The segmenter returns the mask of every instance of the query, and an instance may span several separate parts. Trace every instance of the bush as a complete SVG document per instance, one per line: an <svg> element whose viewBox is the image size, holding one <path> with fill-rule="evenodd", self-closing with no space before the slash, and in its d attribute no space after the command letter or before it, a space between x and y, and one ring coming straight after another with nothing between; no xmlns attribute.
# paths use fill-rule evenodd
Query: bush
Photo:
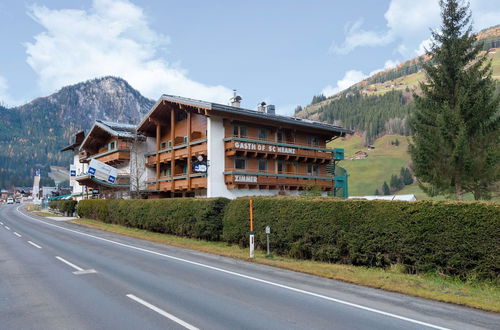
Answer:
<svg viewBox="0 0 500 330"><path fill-rule="evenodd" d="M53 201L49 201L49 208L56 210L64 214L73 214L76 210L77 201L73 200L57 200Z"/></svg>
<svg viewBox="0 0 500 330"><path fill-rule="evenodd" d="M78 213L80 217L90 218L108 223L118 224L152 231L188 237L215 241L220 240L222 232L222 221L224 209L230 200L224 198L206 199L184 198L177 198L173 199L143 200L81 200L78 206Z"/></svg>
<svg viewBox="0 0 500 330"><path fill-rule="evenodd" d="M403 265L406 270L412 273L432 271L459 277L463 280L475 278L498 281L500 253L500 204L477 202L441 202L423 201L415 202L344 200L329 198L281 197L254 197L254 217L255 243L257 248L265 248L266 240L264 229L267 224L271 227L271 243L274 253L297 258L375 267L388 267L392 265ZM223 240L248 247L249 217L249 198L240 198L230 202L224 216Z"/></svg>

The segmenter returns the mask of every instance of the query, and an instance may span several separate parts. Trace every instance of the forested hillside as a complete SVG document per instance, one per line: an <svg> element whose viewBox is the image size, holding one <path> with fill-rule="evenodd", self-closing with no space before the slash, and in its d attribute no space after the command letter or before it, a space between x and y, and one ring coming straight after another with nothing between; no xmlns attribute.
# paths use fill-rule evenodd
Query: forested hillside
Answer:
<svg viewBox="0 0 500 330"><path fill-rule="evenodd" d="M379 72L354 85L347 89L327 98L322 95L314 95L310 104L304 108L298 107L295 116L338 124L354 130L363 136L364 145L372 143L376 138L386 134L399 134L406 135L410 134L407 124L408 115L414 110L412 93L420 93L419 83L425 79L425 75L422 69L422 63L429 60L425 55L406 61L393 68ZM480 31L477 35L478 41L491 60L493 74L493 78L497 80L497 90L500 90L500 39L500 25Z"/></svg>
<svg viewBox="0 0 500 330"><path fill-rule="evenodd" d="M105 77L62 88L60 91L47 97L38 98L22 106L10 109L0 106L0 188L8 188L14 185L19 186L28 186L32 184L35 169L41 169L42 175L42 184L51 183L47 175L50 165L58 165L67 167L71 158L70 153L59 153L60 149L69 143L71 136L78 130L88 130L96 119L129 123L137 123L152 105L153 101L144 97L123 79L112 77Z"/></svg>

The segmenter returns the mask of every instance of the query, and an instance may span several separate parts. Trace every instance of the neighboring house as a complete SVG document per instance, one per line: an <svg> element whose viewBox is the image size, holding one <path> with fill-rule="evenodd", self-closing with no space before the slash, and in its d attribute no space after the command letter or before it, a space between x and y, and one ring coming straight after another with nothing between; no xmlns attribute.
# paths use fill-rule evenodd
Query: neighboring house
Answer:
<svg viewBox="0 0 500 330"><path fill-rule="evenodd" d="M145 181L144 146L145 137L136 134L135 125L109 122L98 119L80 144L79 149L79 162L85 164L82 168L82 172L77 172L75 179L79 186L85 186L86 194L85 198L89 198L91 189L93 197L108 198L130 198L130 192L139 192L145 188ZM88 173L88 163L94 159L116 168L118 172L118 176L115 183L113 184L100 180ZM134 182L140 183L134 186Z"/></svg>
<svg viewBox="0 0 500 330"><path fill-rule="evenodd" d="M78 181L76 181L76 177L83 174L87 172L88 167L86 162L80 162L79 149L81 145L85 138L85 134L84 131L78 131L74 136L74 140L72 144L67 146L60 150L60 152L71 151L73 152L73 162L70 166L69 178L70 184L72 188L72 196L77 200L83 199L87 195L86 186L80 185Z"/></svg>
<svg viewBox="0 0 500 330"><path fill-rule="evenodd" d="M333 139L353 132L338 126L291 117L276 115L274 106L262 103L257 110L239 108L241 97L234 96L230 106L164 94L137 127L138 132L146 137L147 155L147 190L150 198L195 196L200 197L223 197L234 198L242 196L289 194L293 195L310 186L319 186L324 193L333 189L333 177L327 173L326 167L333 159L334 150L326 147L327 142Z"/></svg>
<svg viewBox="0 0 500 330"><path fill-rule="evenodd" d="M377 200L387 200L408 201L415 201L417 200L415 195L413 194L408 194L404 195L385 195L377 196L379 195L369 196L353 196L347 197L350 199L356 199Z"/></svg>

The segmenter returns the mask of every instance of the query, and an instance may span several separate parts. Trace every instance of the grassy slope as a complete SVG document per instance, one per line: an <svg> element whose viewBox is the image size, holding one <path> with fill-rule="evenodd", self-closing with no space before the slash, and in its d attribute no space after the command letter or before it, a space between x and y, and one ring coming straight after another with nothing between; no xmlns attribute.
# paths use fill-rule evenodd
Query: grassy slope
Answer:
<svg viewBox="0 0 500 330"><path fill-rule="evenodd" d="M355 135L342 141L336 140L329 146L336 148L345 148L345 158L351 157L357 151L364 151L368 153L368 157L364 159L354 160L345 160L340 163L340 166L344 167L350 175L349 180L349 195L353 196L368 195L373 195L376 189L381 187L384 181L389 183L392 174L399 174L401 167L406 166L410 158L407 152L408 144L407 137L394 135L387 135L378 139L374 142L375 150L369 150L365 147L362 147L360 136ZM397 139L401 142L399 146L392 146L390 142Z"/></svg>
<svg viewBox="0 0 500 330"><path fill-rule="evenodd" d="M349 174L349 196L355 196L374 195L375 189L380 189L384 181L390 184L390 179L393 174L399 175L401 167L406 166L410 160L410 156L407 151L408 149L408 138L404 136L394 135L386 135L378 139L374 142L375 150L369 150L365 147L362 147L360 136L355 135L344 140L336 140L330 143L329 147L334 148L344 148L346 158L350 157L357 151L363 151L367 152L369 156L365 159L353 160L344 159L339 165L345 168ZM429 197L421 190L417 184L412 184L394 194L414 194L418 200L429 199L440 200L450 199L444 196ZM400 145L395 147L389 143L397 139L400 141ZM473 200L472 194L463 195L465 200ZM494 198L493 201L500 201L500 198Z"/></svg>

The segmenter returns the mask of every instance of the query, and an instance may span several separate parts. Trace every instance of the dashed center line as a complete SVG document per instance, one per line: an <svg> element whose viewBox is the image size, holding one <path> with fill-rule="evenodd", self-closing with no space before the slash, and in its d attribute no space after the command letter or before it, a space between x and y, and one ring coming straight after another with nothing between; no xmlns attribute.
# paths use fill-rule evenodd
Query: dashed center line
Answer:
<svg viewBox="0 0 500 330"><path fill-rule="evenodd" d="M130 294L125 295L131 299L154 311L167 318L190 330L198 330L200 329L186 322L167 312L139 298L134 295Z"/></svg>
<svg viewBox="0 0 500 330"><path fill-rule="evenodd" d="M78 271L83 271L84 269L62 258L63 257L56 256L55 258L66 264L70 266Z"/></svg>
<svg viewBox="0 0 500 330"><path fill-rule="evenodd" d="M3 226L8 230L10 230L10 227L6 226Z"/></svg>
<svg viewBox="0 0 500 330"><path fill-rule="evenodd" d="M4 223L2 222L0 222L0 225L4 225Z"/></svg>
<svg viewBox="0 0 500 330"><path fill-rule="evenodd" d="M21 237L23 236L16 232L13 232L15 236L16 235L17 237Z"/></svg>
<svg viewBox="0 0 500 330"><path fill-rule="evenodd" d="M39 245L31 241L28 241L28 243L35 247L39 249L41 249L43 248Z"/></svg>

